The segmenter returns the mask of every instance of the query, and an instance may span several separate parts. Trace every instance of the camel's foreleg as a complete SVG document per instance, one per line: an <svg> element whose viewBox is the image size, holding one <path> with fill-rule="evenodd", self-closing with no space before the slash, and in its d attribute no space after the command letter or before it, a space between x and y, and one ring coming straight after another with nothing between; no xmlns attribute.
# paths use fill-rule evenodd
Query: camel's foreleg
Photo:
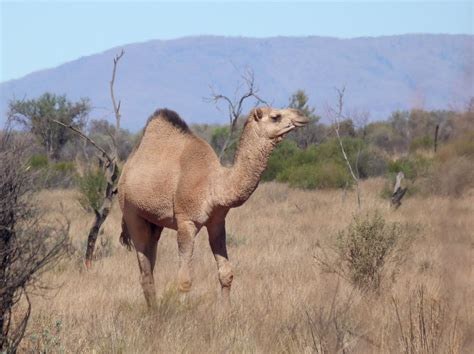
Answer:
<svg viewBox="0 0 474 354"><path fill-rule="evenodd" d="M189 221L184 222L179 222L178 225L177 235L179 258L178 285L180 291L185 292L189 292L191 288L192 284L191 264L193 255L194 243L195 236L197 232L197 229L194 223Z"/></svg>

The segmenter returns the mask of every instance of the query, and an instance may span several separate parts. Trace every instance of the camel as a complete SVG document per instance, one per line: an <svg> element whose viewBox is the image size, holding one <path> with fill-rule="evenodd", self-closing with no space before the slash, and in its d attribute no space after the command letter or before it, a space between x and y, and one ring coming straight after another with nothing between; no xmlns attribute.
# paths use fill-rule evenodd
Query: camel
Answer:
<svg viewBox="0 0 474 354"><path fill-rule="evenodd" d="M195 237L203 226L207 228L210 246L216 261L222 296L228 304L233 276L233 271L227 255L225 220L230 208L241 206L255 190L266 167L268 158L277 144L293 129L307 124L308 120L298 109L253 108L246 121L238 146L233 164L230 168L222 165L213 149L207 142L193 134L184 121L173 111L166 109L157 110L149 119L140 142L125 164L118 185L119 202L123 214L120 240L128 249L135 248L140 271L140 281L148 307L155 307L156 297L153 275L158 241L164 228L176 229L179 259L178 288L183 293L190 291L192 283L191 266Z"/></svg>

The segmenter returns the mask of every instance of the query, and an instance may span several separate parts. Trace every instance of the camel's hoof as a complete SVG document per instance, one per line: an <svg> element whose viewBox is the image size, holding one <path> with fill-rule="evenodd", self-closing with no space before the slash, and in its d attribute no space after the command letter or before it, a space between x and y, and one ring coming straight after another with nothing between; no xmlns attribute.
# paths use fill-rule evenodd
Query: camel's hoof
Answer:
<svg viewBox="0 0 474 354"><path fill-rule="evenodd" d="M178 289L181 293L187 293L191 290L192 284L192 282L190 281L184 281L179 284Z"/></svg>

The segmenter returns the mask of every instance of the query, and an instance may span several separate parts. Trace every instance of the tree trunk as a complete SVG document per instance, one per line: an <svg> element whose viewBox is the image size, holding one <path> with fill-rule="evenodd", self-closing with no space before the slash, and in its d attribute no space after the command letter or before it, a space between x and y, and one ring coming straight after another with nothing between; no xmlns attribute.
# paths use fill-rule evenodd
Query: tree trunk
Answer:
<svg viewBox="0 0 474 354"><path fill-rule="evenodd" d="M394 210L398 209L401 205L401 200L405 194L407 190L407 188L403 188L401 187L401 183L404 177L405 177L403 172L399 172L396 177L396 181L393 192L391 200L391 205L396 209Z"/></svg>
<svg viewBox="0 0 474 354"><path fill-rule="evenodd" d="M92 265L93 255L95 247L96 242L99 234L100 229L102 225L105 221L110 211L112 206L113 198L117 191L116 185L118 180L118 169L115 161L113 161L106 170L107 185L103 202L99 210L94 210L95 214L95 220L92 226L89 231L88 238L85 260L85 264L86 268L90 269Z"/></svg>

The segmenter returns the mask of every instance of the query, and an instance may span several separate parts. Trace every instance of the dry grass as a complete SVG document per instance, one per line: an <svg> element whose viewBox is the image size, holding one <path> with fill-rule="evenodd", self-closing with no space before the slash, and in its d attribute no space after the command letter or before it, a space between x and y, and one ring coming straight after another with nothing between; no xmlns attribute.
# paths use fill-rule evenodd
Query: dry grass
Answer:
<svg viewBox="0 0 474 354"><path fill-rule="evenodd" d="M311 192L296 190L274 183L263 184L243 207L232 211L228 216L229 253L236 272L232 290L232 310L228 313L221 311L216 267L208 245L206 232L202 231L197 238L194 262L194 284L191 292L184 301L176 291L177 247L174 232L166 231L159 244L155 278L160 305L155 313L148 313L138 280L138 267L134 253L128 252L118 243L120 213L115 206L101 237L112 240L108 251L95 264L91 271L84 271L78 257L72 256L51 272L45 275L47 282L58 287L47 297L33 298L33 311L22 351L168 353L182 352L211 353L233 352L358 353L377 353L394 352L421 353L474 352L473 322L474 294L472 284L474 212L474 197L472 193L459 199L437 198L422 199L408 198L396 213L378 196L383 186L382 180L371 180L362 185L363 209L377 208L387 220L405 223L417 228L416 236L408 259L391 285L378 294L363 293L335 275L321 272L313 258L317 246L324 247L337 232L348 225L357 209L354 194L337 191L321 191ZM54 191L41 193L38 198L45 205L63 211L72 221L71 229L72 241L76 248L81 249L92 216L82 211L72 191Z"/></svg>

